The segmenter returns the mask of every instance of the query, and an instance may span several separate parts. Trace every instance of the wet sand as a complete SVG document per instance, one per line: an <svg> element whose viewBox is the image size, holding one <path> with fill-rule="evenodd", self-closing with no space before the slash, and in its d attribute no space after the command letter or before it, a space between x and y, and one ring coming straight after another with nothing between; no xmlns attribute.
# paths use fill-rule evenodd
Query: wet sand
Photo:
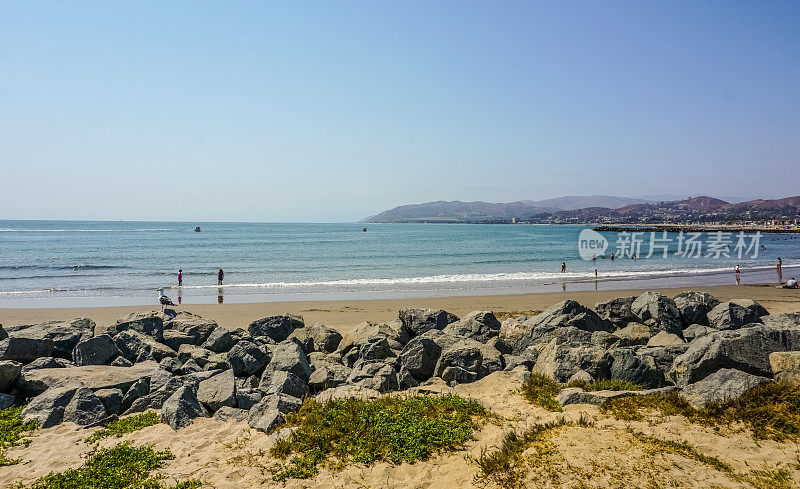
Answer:
<svg viewBox="0 0 800 489"><path fill-rule="evenodd" d="M341 330L346 330L364 321L387 322L397 317L398 310L406 307L441 308L460 316L475 310L490 310L502 315L527 314L542 310L562 300L571 299L588 306L616 297L637 295L648 289L552 292L518 294L392 299L314 301L297 301L219 304L196 304L180 306L175 309L188 311L217 321L220 325L231 329L247 327L253 320L272 315L289 313L301 315L307 323L320 322ZM110 324L120 317L134 311L146 311L159 308L152 305L144 304L137 306L55 308L0 308L0 324L8 326L82 317L89 317L99 324ZM772 313L800 311L800 290L780 289L771 284L759 285L731 285L702 287L652 288L671 297L684 290L707 291L722 300L737 298L748 298L758 301Z"/></svg>

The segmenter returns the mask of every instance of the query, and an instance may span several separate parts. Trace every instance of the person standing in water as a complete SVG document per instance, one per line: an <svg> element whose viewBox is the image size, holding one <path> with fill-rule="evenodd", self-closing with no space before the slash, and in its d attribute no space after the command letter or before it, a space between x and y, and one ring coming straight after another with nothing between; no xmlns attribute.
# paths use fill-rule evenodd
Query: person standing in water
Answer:
<svg viewBox="0 0 800 489"><path fill-rule="evenodd" d="M782 266L782 261L780 257L778 257L777 268L777 270L780 274Z"/></svg>
<svg viewBox="0 0 800 489"><path fill-rule="evenodd" d="M218 272L218 285L222 285L224 276L224 273L222 269L220 268Z"/></svg>
<svg viewBox="0 0 800 489"><path fill-rule="evenodd" d="M564 262L562 262L561 267L561 273L565 273L566 271L566 263Z"/></svg>
<svg viewBox="0 0 800 489"><path fill-rule="evenodd" d="M736 282L738 286L740 283L740 270L738 265L736 265L735 268L735 272Z"/></svg>
<svg viewBox="0 0 800 489"><path fill-rule="evenodd" d="M179 269L178 276L178 285L179 287L182 286L182 269Z"/></svg>

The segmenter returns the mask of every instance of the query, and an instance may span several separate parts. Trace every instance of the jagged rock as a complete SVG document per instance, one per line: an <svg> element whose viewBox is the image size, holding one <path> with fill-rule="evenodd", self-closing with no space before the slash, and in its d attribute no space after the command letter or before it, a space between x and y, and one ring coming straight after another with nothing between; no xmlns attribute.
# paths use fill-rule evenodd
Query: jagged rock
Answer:
<svg viewBox="0 0 800 489"><path fill-rule="evenodd" d="M71 359L72 350L78 342L91 338L96 324L88 318L79 318L68 321L53 321L30 325L23 325L6 328L10 338L26 338L34 340L53 340L53 352L39 356L55 356L60 358Z"/></svg>
<svg viewBox="0 0 800 489"><path fill-rule="evenodd" d="M198 365L194 360L190 358L181 366L179 370L181 374L190 374L200 372L204 369Z"/></svg>
<svg viewBox="0 0 800 489"><path fill-rule="evenodd" d="M792 312L788 313L784 313L773 315L762 316L761 320L765 325L775 329L783 329L800 328L800 312Z"/></svg>
<svg viewBox="0 0 800 489"><path fill-rule="evenodd" d="M303 349L306 354L316 351L332 353L337 349L342 339L342 335L337 331L320 323L316 323L302 328L296 329L289 335L289 339L296 339Z"/></svg>
<svg viewBox="0 0 800 489"><path fill-rule="evenodd" d="M368 339L366 343L361 344L359 348L359 357L365 361L380 360L397 355L391 349L388 339L384 336L380 335Z"/></svg>
<svg viewBox="0 0 800 489"><path fill-rule="evenodd" d="M285 394L297 398L302 399L308 395L308 385L301 378L289 371L274 371L267 380L258 387L265 393L266 397L276 394Z"/></svg>
<svg viewBox="0 0 800 489"><path fill-rule="evenodd" d="M197 399L194 389L188 386L182 386L175 391L163 404L161 411L161 422L168 425L176 430L189 425L196 417L206 417L209 415L207 411Z"/></svg>
<svg viewBox="0 0 800 489"><path fill-rule="evenodd" d="M231 421L235 422L239 422L246 421L248 417L248 410L228 406L224 406L217 410L212 418L216 421L225 422Z"/></svg>
<svg viewBox="0 0 800 489"><path fill-rule="evenodd" d="M505 372L506 371L510 371L517 367L521 366L525 368L530 371L535 364L535 360L522 356L515 355L511 355L503 354L502 357Z"/></svg>
<svg viewBox="0 0 800 489"><path fill-rule="evenodd" d="M0 361L5 360L10 360L24 363L28 363L40 357L48 357L52 355L54 350L54 344L52 339L36 339L20 337L9 337L0 341Z"/></svg>
<svg viewBox="0 0 800 489"><path fill-rule="evenodd" d="M372 399L380 397L381 393L373 389L369 389L359 385L346 384L333 388L325 390L315 396L315 400L320 403L325 403L331 400L351 398L349 397L360 399Z"/></svg>
<svg viewBox="0 0 800 489"><path fill-rule="evenodd" d="M676 358L684 353L688 350L688 343L682 345L678 345L663 347L641 347L636 350L637 355L652 359L653 363L658 370L663 374L664 382L672 382L669 373L673 365Z"/></svg>
<svg viewBox="0 0 800 489"><path fill-rule="evenodd" d="M625 347L639 345L646 345L650 339L651 336L650 327L644 324L633 322L629 322L627 326L612 333L614 337L618 338L618 342L615 342L618 347Z"/></svg>
<svg viewBox="0 0 800 489"><path fill-rule="evenodd" d="M277 394L264 398L249 410L248 419L248 423L252 428L264 431L269 431L284 422L283 415L298 410L302 404L302 400L286 395Z"/></svg>
<svg viewBox="0 0 800 489"><path fill-rule="evenodd" d="M174 330L188 335L193 338L193 345L199 345L206 341L211 332L219 326L215 322L187 312L182 312L165 322L164 329Z"/></svg>
<svg viewBox="0 0 800 489"><path fill-rule="evenodd" d="M120 415L123 411L122 406L123 394L122 390L117 388L111 389L99 389L93 393L99 398L109 415Z"/></svg>
<svg viewBox="0 0 800 489"><path fill-rule="evenodd" d="M311 374L311 369L304 352L296 342L289 340L276 345L272 346L271 351L272 356L271 360L265 369L261 380L262 384L269 379L274 372L281 371L287 371L292 373L304 381L307 382Z"/></svg>
<svg viewBox="0 0 800 489"><path fill-rule="evenodd" d="M442 349L436 342L429 338L423 336L419 336L409 341L402 351L400 357L402 366L410 372L412 376L419 381L424 381L430 378L433 374Z"/></svg>
<svg viewBox="0 0 800 489"><path fill-rule="evenodd" d="M581 388L563 388L557 397L558 402L563 406L574 404L587 404L599 406L609 400L634 396L669 392L675 389L674 387L668 387L664 388L639 391L593 391L589 392L585 391Z"/></svg>
<svg viewBox="0 0 800 489"><path fill-rule="evenodd" d="M527 348L539 343L547 343L554 339L559 339L559 343L568 343L574 346L583 345L591 345L592 333L599 331L610 331L611 323L604 321L593 311L574 301L568 300L556 304L537 315L525 321L526 331L522 337L513 344L514 353L518 354Z"/></svg>
<svg viewBox="0 0 800 489"><path fill-rule="evenodd" d="M513 346L506 340L497 336L486 341L486 345L494 348L502 354L506 355L513 353Z"/></svg>
<svg viewBox="0 0 800 489"><path fill-rule="evenodd" d="M348 383L357 384L362 387L384 393L399 390L399 381L397 377L397 372L388 364L378 361L374 362L359 360L354 367L348 379Z"/></svg>
<svg viewBox="0 0 800 489"><path fill-rule="evenodd" d="M584 370L591 374L594 379L608 379L612 358L607 351L599 347L572 347L560 344L554 339L544 348L538 357L532 371L554 379L559 382L565 382L574 374L580 370Z"/></svg>
<svg viewBox="0 0 800 489"><path fill-rule="evenodd" d="M76 344L72 352L72 358L76 365L104 365L108 363L115 357L121 353L116 345L115 341L110 335L102 334L102 335L87 339Z"/></svg>
<svg viewBox="0 0 800 489"><path fill-rule="evenodd" d="M684 344L685 342L682 338L677 335L663 331L660 331L647 341L647 346L652 347L672 346Z"/></svg>
<svg viewBox="0 0 800 489"><path fill-rule="evenodd" d="M207 362L203 367L204 370L226 370L231 368L226 355L224 354L215 354L208 357Z"/></svg>
<svg viewBox="0 0 800 489"><path fill-rule="evenodd" d="M669 374L671 380L677 385L684 386L701 380L720 368L732 368L756 375L769 376L772 372L768 354L775 352L800 350L800 329L792 327L784 328L762 325L756 325L745 328L715 332L697 339L690 344L686 352L676 358Z"/></svg>
<svg viewBox="0 0 800 489"><path fill-rule="evenodd" d="M173 330L165 330L163 333L163 343L173 350L178 351L182 345L195 345L195 337L179 331Z"/></svg>
<svg viewBox="0 0 800 489"><path fill-rule="evenodd" d="M452 380L463 383L455 379L464 379L463 382L469 382L473 376L462 372L458 368L475 375L474 380L482 378L492 372L503 369L502 356L498 351L479 342L466 338L459 338L448 347L443 348L433 374L444 379L445 369L454 368L447 376ZM450 336L443 333L441 336Z"/></svg>
<svg viewBox="0 0 800 489"><path fill-rule="evenodd" d="M343 356L355 348L356 352L363 344L368 342L370 338L378 336L384 336L389 343L391 349L400 351L407 342L403 336L387 324L382 324L367 322L363 322L357 326L351 331L344 335L339 345L338 350Z"/></svg>
<svg viewBox="0 0 800 489"><path fill-rule="evenodd" d="M449 324L459 320L456 316L445 311L436 309L419 309L407 308L399 311L398 316L400 321L411 337L419 336L428 331L433 329L442 330Z"/></svg>
<svg viewBox="0 0 800 489"><path fill-rule="evenodd" d="M235 378L232 370L226 370L214 376L204 380L199 383L197 391L197 399L212 412L217 410L224 406L233 407L236 405L236 393Z"/></svg>
<svg viewBox="0 0 800 489"><path fill-rule="evenodd" d="M615 298L595 305L595 310L601 318L610 322L617 328L621 328L632 322L639 322L638 317L631 311L631 306L637 297L632 295L631 297L625 297Z"/></svg>
<svg viewBox="0 0 800 489"><path fill-rule="evenodd" d="M397 374L399 390L406 390L415 387L419 386L419 382L415 379L407 369L401 367Z"/></svg>
<svg viewBox="0 0 800 489"><path fill-rule="evenodd" d="M524 321L528 319L527 317L516 317L514 318L506 318L501 324L499 333L499 337L514 341L520 338L528 331L528 327L525 325Z"/></svg>
<svg viewBox="0 0 800 489"><path fill-rule="evenodd" d="M40 428L48 428L56 425L62 423L65 408L79 387L79 385L72 384L64 387L51 388L33 398L23 410L21 414L24 423L32 421L37 423Z"/></svg>
<svg viewBox="0 0 800 489"><path fill-rule="evenodd" d="M788 352L774 352L769 355L769 361L775 380L782 381L794 384L800 384L800 351L792 351Z"/></svg>
<svg viewBox="0 0 800 489"><path fill-rule="evenodd" d="M223 328L217 326L210 334L203 344L202 347L217 353L221 353L228 352L237 342L231 333Z"/></svg>
<svg viewBox="0 0 800 489"><path fill-rule="evenodd" d="M13 406L17 405L17 400L15 396L10 394L0 393L0 411L2 411Z"/></svg>
<svg viewBox="0 0 800 489"><path fill-rule="evenodd" d="M2 326L2 324L0 324L0 342L8 337L8 333L6 331Z"/></svg>
<svg viewBox="0 0 800 489"><path fill-rule="evenodd" d="M311 390L316 393L320 392L326 389L334 388L345 383L351 371L350 368L340 365L329 363L315 369L309 378L308 385Z"/></svg>
<svg viewBox="0 0 800 489"><path fill-rule="evenodd" d="M119 388L125 391L137 381L144 377L150 377L155 371L159 370L159 364L152 362L145 362L129 367L96 366L81 366L61 368L50 368L27 371L22 372L17 382L18 389L27 395L37 395L50 388L62 386L68 382L94 390L112 388Z"/></svg>
<svg viewBox="0 0 800 489"><path fill-rule="evenodd" d="M182 365L177 358L168 357L159 362L160 366L165 370L171 373L180 375Z"/></svg>
<svg viewBox="0 0 800 489"><path fill-rule="evenodd" d="M652 356L644 355L640 355L632 348L618 348L609 351L612 361L609 373L610 378L624 380L641 386L645 388L657 388L663 386L665 382L664 372L660 369L655 360Z"/></svg>
<svg viewBox="0 0 800 489"><path fill-rule="evenodd" d="M770 379L746 373L739 370L723 368L697 382L683 388L680 395L696 408L700 408L711 402L718 402L737 399L749 389L756 385L771 381Z"/></svg>
<svg viewBox="0 0 800 489"><path fill-rule="evenodd" d="M580 370L574 374L568 379L567 384L570 384L574 382L580 382L590 384L596 380L589 373L583 370Z"/></svg>
<svg viewBox="0 0 800 489"><path fill-rule="evenodd" d="M499 335L501 325L494 315L491 311L474 311L457 321L448 324L442 331L447 334L467 337L485 343L490 339Z"/></svg>
<svg viewBox="0 0 800 489"><path fill-rule="evenodd" d="M136 400L147 395L151 392L150 379L145 377L138 380L128 389L122 399L121 404L122 411L129 409Z"/></svg>
<svg viewBox="0 0 800 489"><path fill-rule="evenodd" d="M704 292L688 291L677 294L673 299L680 313L682 323L684 328L688 327L693 324L708 326L708 313L721 302L710 294Z"/></svg>
<svg viewBox="0 0 800 489"><path fill-rule="evenodd" d="M745 300L736 300L721 303L715 307L707 314L708 322L710 326L720 330L725 330L738 329L754 323L762 323L761 317L766 313L763 307L753 301Z"/></svg>
<svg viewBox="0 0 800 489"><path fill-rule="evenodd" d="M684 338L687 342L691 342L698 338L714 332L719 331L716 329L708 326L704 326L699 324L692 324L683 330L683 334Z"/></svg>
<svg viewBox="0 0 800 489"><path fill-rule="evenodd" d="M0 392L6 393L10 391L16 382L22 370L22 364L18 362L9 360L0 361Z"/></svg>
<svg viewBox="0 0 800 489"><path fill-rule="evenodd" d="M122 356L118 356L109 364L110 366L119 367L129 367L133 365L133 363Z"/></svg>
<svg viewBox="0 0 800 489"><path fill-rule="evenodd" d="M651 291L647 291L638 297L631 305L631 311L638 317L640 322L646 323L651 319L653 322L651 328L651 334L655 334L660 331L664 331L681 336L682 330L682 325L680 312L675 302L662 294Z"/></svg>
<svg viewBox="0 0 800 489"><path fill-rule="evenodd" d="M177 352L165 345L158 342L151 336L132 329L121 331L114 339L116 345L122 356L135 363L139 363L140 359L145 358L151 358L158 362L167 357L173 357L177 356Z"/></svg>
<svg viewBox="0 0 800 489"><path fill-rule="evenodd" d="M116 323L103 329L98 328L95 332L95 336L104 333L112 336L116 336L125 331L134 331L148 336L159 342L163 341L164 322L163 318L156 313L148 313L134 312L116 320Z"/></svg>
<svg viewBox="0 0 800 489"><path fill-rule="evenodd" d="M236 388L236 404L239 408L247 410L251 409L255 405L263 399L263 394L258 388Z"/></svg>
<svg viewBox="0 0 800 489"><path fill-rule="evenodd" d="M199 346L188 344L180 345L177 355L177 360L182 364L191 359L198 365L202 367L206 365L214 354L211 350Z"/></svg>
<svg viewBox="0 0 800 489"><path fill-rule="evenodd" d="M239 341L227 354L227 359L236 376L244 376L258 374L270 361L270 357L268 353L251 342L247 341Z"/></svg>
<svg viewBox="0 0 800 489"><path fill-rule="evenodd" d="M81 426L90 425L99 422L108 416L106 409L100 398L95 395L91 389L83 388L79 388L75 392L71 399L64 409L63 418L63 422L73 422Z"/></svg>
<svg viewBox="0 0 800 489"><path fill-rule="evenodd" d="M22 367L22 374L32 370L55 368L63 368L75 366L72 362L61 358L51 357L41 357L27 364Z"/></svg>
<svg viewBox="0 0 800 489"><path fill-rule="evenodd" d="M611 348L616 346L620 346L620 338L614 334L603 331L598 331L591 334L589 345L598 346L606 349Z"/></svg>
<svg viewBox="0 0 800 489"><path fill-rule="evenodd" d="M287 339L292 332L296 329L305 327L302 317L293 315L280 315L259 319L251 323L248 328L248 332L255 338L260 337L267 337L277 342L281 342Z"/></svg>

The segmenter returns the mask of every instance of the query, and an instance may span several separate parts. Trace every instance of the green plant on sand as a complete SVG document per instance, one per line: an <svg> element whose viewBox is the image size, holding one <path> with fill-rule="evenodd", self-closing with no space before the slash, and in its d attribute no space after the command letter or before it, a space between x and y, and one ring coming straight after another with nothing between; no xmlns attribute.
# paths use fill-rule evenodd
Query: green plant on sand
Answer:
<svg viewBox="0 0 800 489"><path fill-rule="evenodd" d="M532 373L528 380L524 382L520 393L531 403L535 405L554 412L561 412L562 408L556 398L562 386L549 377L536 373Z"/></svg>
<svg viewBox="0 0 800 489"><path fill-rule="evenodd" d="M149 411L144 413L139 414L111 422L104 428L94 433L86 439L86 443L93 443L103 438L111 436L121 437L122 435L136 431L146 427L160 423L160 418L157 412L153 411Z"/></svg>
<svg viewBox="0 0 800 489"><path fill-rule="evenodd" d="M17 459L8 459L4 453L3 449L9 447L21 445L29 443L28 439L24 438L24 433L34 430L37 424L33 422L24 423L21 414L24 406L16 406L0 411L0 466L14 465L20 461Z"/></svg>

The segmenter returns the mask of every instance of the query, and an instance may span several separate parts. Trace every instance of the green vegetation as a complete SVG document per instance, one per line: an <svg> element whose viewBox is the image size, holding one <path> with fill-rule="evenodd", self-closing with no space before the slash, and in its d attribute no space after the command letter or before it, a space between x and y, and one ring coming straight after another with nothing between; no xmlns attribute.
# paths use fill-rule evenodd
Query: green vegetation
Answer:
<svg viewBox="0 0 800 489"><path fill-rule="evenodd" d="M332 400L322 404L308 398L299 411L287 417L287 426L296 428L289 438L276 443L271 451L271 455L284 459L296 454L273 473L274 480L283 481L290 478L307 478L317 474L319 464L329 460L331 468L339 468L349 462L369 464L375 461L384 460L395 463L425 460L435 451L456 449L471 438L477 426L475 417L488 417L489 413L477 402L452 395L444 396L420 396L407 398L392 396L369 400L352 398Z"/></svg>
<svg viewBox="0 0 800 489"><path fill-rule="evenodd" d="M733 474L734 472L731 466L715 457L704 455L691 445L687 443L664 440L660 439L640 433L632 432L633 438L643 444L647 452L651 454L658 453L669 453L700 462L722 472L729 474Z"/></svg>
<svg viewBox="0 0 800 489"><path fill-rule="evenodd" d="M122 435L136 431L143 428L160 423L159 415L154 411L147 412L132 416L109 423L107 427L96 432L85 440L88 443L93 443L103 438L111 436L121 437Z"/></svg>
<svg viewBox="0 0 800 489"><path fill-rule="evenodd" d="M523 453L530 448L534 448L534 454L529 461L535 466L546 462L548 457L556 452L555 448L548 442L547 437L553 430L566 426L573 426L588 427L592 426L591 422L582 417L576 422L567 422L562 418L557 421L544 424L537 424L528 429L521 434L513 431L506 434L500 446L496 450L489 452L484 450L478 458L473 460L479 466L480 474L476 477L478 482L489 482L505 489L520 487L524 478L528 471Z"/></svg>
<svg viewBox="0 0 800 489"><path fill-rule="evenodd" d="M599 391L603 390L616 391L638 391L643 389L640 385L625 380L617 379L604 379L593 383L577 380L573 381L566 385L566 387L578 387L583 389L586 391Z"/></svg>
<svg viewBox="0 0 800 489"><path fill-rule="evenodd" d="M791 489L793 487L793 482L789 471L784 469L779 470L754 470L746 480L757 489Z"/></svg>
<svg viewBox="0 0 800 489"><path fill-rule="evenodd" d="M33 422L23 423L21 413L24 406L16 406L0 411L0 467L19 463L19 459L8 459L2 450L7 447L16 446L29 443L29 440L23 437L24 433L31 431L36 428L36 423Z"/></svg>
<svg viewBox="0 0 800 489"><path fill-rule="evenodd" d="M101 449L91 455L81 467L61 473L52 473L31 484L30 489L161 489L168 486L163 485L163 476L150 474L156 469L161 467L164 461L174 458L168 450L155 452L150 446L140 447L133 447L128 441L112 448ZM172 488L177 489L196 489L201 487L201 483L196 480L180 482Z"/></svg>
<svg viewBox="0 0 800 489"><path fill-rule="evenodd" d="M713 426L723 424L731 425L741 423L752 431L753 437L757 439L770 439L778 441L793 440L800 438L800 386L779 382L761 384L748 390L738 399L721 402L710 403L700 409L696 409L674 392L670 393L628 397L608 401L601 406L601 411L622 420L643 420L645 411L657 411L664 415L683 415L691 422Z"/></svg>
<svg viewBox="0 0 800 489"><path fill-rule="evenodd" d="M556 383L553 379L537 373L532 373L529 379L522 385L521 393L529 402L535 405L554 412L561 412L562 408L556 399L561 388L560 384Z"/></svg>

